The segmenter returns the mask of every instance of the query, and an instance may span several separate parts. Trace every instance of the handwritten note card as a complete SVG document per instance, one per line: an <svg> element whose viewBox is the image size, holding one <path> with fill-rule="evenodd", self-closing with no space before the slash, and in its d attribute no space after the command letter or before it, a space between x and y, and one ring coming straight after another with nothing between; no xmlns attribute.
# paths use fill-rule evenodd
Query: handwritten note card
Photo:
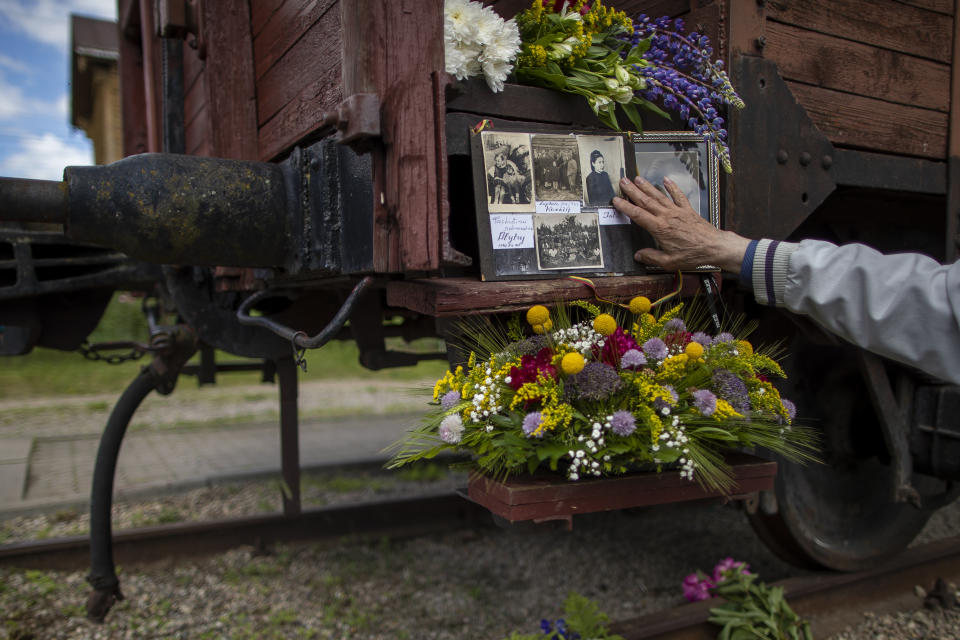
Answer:
<svg viewBox="0 0 960 640"><path fill-rule="evenodd" d="M626 216L613 208L599 208L598 211L599 225L627 225L631 224L631 220Z"/></svg>
<svg viewBox="0 0 960 640"><path fill-rule="evenodd" d="M536 213L541 214L549 213L568 214L577 214L581 213L580 201L544 201L536 200Z"/></svg>
<svg viewBox="0 0 960 640"><path fill-rule="evenodd" d="M534 248L534 229L532 216L528 214L491 214L490 219L491 233L494 249L519 249Z"/></svg>

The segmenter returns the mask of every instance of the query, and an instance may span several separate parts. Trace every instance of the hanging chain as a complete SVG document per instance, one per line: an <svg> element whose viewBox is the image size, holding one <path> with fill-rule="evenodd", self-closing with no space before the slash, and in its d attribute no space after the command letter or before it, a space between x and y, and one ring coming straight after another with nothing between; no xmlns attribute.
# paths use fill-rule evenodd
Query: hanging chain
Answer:
<svg viewBox="0 0 960 640"><path fill-rule="evenodd" d="M152 350L150 346L130 341L108 342L91 344L85 341L78 347L80 352L87 360L105 362L109 364L120 364L124 362L138 360L147 352ZM119 351L117 350L128 349L127 353L107 353L105 356L103 352Z"/></svg>

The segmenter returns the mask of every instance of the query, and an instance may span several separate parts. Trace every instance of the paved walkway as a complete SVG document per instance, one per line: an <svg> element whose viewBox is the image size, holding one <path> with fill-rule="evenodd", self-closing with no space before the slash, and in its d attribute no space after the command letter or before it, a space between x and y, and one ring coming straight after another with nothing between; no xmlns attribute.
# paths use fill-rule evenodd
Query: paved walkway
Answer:
<svg viewBox="0 0 960 640"><path fill-rule="evenodd" d="M280 472L279 423L260 422L207 428L201 427L128 432L121 448L115 480L115 497L140 495L205 485L219 480ZM99 439L94 433L75 436L0 439L0 516L87 504ZM302 468L386 460L383 449L399 439L419 419L415 413L336 419L302 419L300 426L300 459Z"/></svg>

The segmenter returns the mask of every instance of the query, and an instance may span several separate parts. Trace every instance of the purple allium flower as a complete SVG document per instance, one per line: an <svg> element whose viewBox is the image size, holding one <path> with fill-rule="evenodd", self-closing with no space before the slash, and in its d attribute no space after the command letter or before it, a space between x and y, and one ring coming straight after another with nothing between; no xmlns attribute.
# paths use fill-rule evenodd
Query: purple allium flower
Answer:
<svg viewBox="0 0 960 640"><path fill-rule="evenodd" d="M670 400L665 400L659 397L653 401L653 408L658 412L662 412L663 409L671 407L677 402L679 396L672 385L664 385L664 389L667 390L670 395Z"/></svg>
<svg viewBox="0 0 960 640"><path fill-rule="evenodd" d="M581 372L567 377L565 384L565 393L569 398L585 400L603 400L611 396L621 388L622 382L616 370L609 365L597 362L592 362L587 364Z"/></svg>
<svg viewBox="0 0 960 640"><path fill-rule="evenodd" d="M663 340L656 338L651 338L645 342L642 348L645 355L649 358L657 360L661 360L667 357L668 353L667 347Z"/></svg>
<svg viewBox="0 0 960 640"><path fill-rule="evenodd" d="M664 324L663 328L665 333L683 332L686 331L686 326L683 320L679 318L672 318Z"/></svg>
<svg viewBox="0 0 960 640"><path fill-rule="evenodd" d="M702 581L696 572L685 576L682 584L683 592L686 599L691 602L706 600L712 597L708 590L714 585L705 577Z"/></svg>
<svg viewBox="0 0 960 640"><path fill-rule="evenodd" d="M541 412L530 412L525 417L522 424L522 428L525 434L529 437L536 431L540 424L542 417ZM542 437L542 432L538 435Z"/></svg>
<svg viewBox="0 0 960 640"><path fill-rule="evenodd" d="M713 387L719 397L725 400L739 413L746 413L750 408L749 393L746 384L735 374L725 369L717 369L712 376Z"/></svg>
<svg viewBox="0 0 960 640"><path fill-rule="evenodd" d="M630 349L622 355L620 363L622 368L626 369L628 368L633 369L645 366L647 363L646 357L641 352L636 349Z"/></svg>
<svg viewBox="0 0 960 640"><path fill-rule="evenodd" d="M716 395L710 391L705 389L692 391L693 399L695 408L704 416L709 416L713 414L716 409L717 399Z"/></svg>
<svg viewBox="0 0 960 640"><path fill-rule="evenodd" d="M611 428L614 433L621 436L628 436L636 430L636 422L632 413L625 410L615 411L611 418Z"/></svg>
<svg viewBox="0 0 960 640"><path fill-rule="evenodd" d="M792 423L796 415L796 406L793 402L788 399L781 397L781 401L783 405L787 412L789 421ZM783 421L782 416L780 420L781 424Z"/></svg>
<svg viewBox="0 0 960 640"><path fill-rule="evenodd" d="M712 340L712 344L726 344L734 342L735 339L733 335L727 332L723 332L716 335Z"/></svg>
<svg viewBox="0 0 960 640"><path fill-rule="evenodd" d="M715 567L713 573L713 581L715 585L727 579L724 573L728 572L741 573L749 576L749 565L742 561L736 561L731 557L727 557L719 562Z"/></svg>
<svg viewBox="0 0 960 640"><path fill-rule="evenodd" d="M517 355L535 355L544 348L549 346L549 337L541 334L532 336L516 343L514 348Z"/></svg>
<svg viewBox="0 0 960 640"><path fill-rule="evenodd" d="M453 414L444 418L438 429L438 434L443 441L449 444L456 444L460 442L464 427L462 420L459 414Z"/></svg>
<svg viewBox="0 0 960 640"><path fill-rule="evenodd" d="M461 396L460 391L452 390L446 393L441 397L440 402L441 407L445 410L449 410L461 401Z"/></svg>
<svg viewBox="0 0 960 640"><path fill-rule="evenodd" d="M712 338L707 334L703 332L699 331L693 333L691 337L691 341L696 342L700 344L705 348L709 347L712 343Z"/></svg>

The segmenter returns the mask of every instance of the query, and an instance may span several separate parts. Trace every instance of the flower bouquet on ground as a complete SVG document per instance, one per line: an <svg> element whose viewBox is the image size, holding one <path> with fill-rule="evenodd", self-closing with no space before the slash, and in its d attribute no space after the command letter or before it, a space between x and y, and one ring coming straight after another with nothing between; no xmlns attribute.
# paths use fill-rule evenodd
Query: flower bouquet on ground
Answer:
<svg viewBox="0 0 960 640"><path fill-rule="evenodd" d="M468 361L438 380L433 391L434 408L421 424L395 445L395 454L387 466L394 468L448 451L470 454L472 467L497 480L546 468L572 481L648 469L678 468L683 479L696 480L708 490L728 493L735 485L722 454L731 449L761 447L798 461L815 458L815 439L810 430L794 425L794 405L781 397L769 378L785 376L771 349L755 349L735 327L712 336L700 330L697 313L680 304L655 317L648 299L642 296L605 312L592 303L579 301L550 310L540 304L529 309L525 323L516 316L503 328L476 323L463 329L470 343Z"/></svg>

